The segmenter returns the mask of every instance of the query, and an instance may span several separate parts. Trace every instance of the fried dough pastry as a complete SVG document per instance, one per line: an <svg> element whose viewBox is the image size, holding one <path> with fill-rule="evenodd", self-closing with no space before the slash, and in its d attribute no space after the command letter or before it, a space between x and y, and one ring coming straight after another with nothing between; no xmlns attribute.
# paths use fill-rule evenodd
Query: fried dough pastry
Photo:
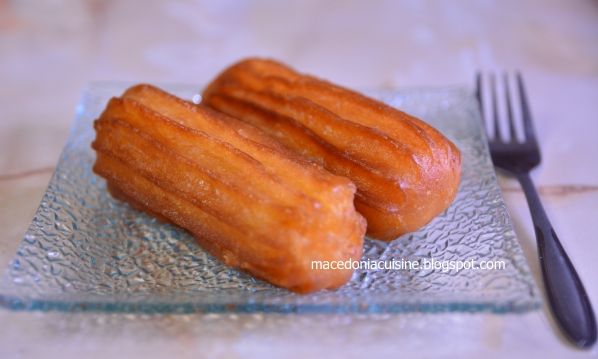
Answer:
<svg viewBox="0 0 598 359"><path fill-rule="evenodd" d="M336 261L357 260L361 258L365 221L354 209L355 186L350 180L331 174L317 165L305 161L254 127L207 108L184 101L149 85L138 85L128 89L120 98L112 98L95 124L96 138L92 145L98 154L93 170L107 180L109 192L115 197L129 203L134 207L181 226L193 234L204 248L227 265L239 268L276 285L301 293L342 286L350 277L353 271L312 269L312 261Z"/></svg>
<svg viewBox="0 0 598 359"><path fill-rule="evenodd" d="M430 125L401 111L352 91L313 77L301 74L275 61L260 59L247 59L232 66L219 75L203 92L202 104L254 125L278 140L288 148L307 159L323 166L333 173L351 179L357 186L355 205L358 211L366 217L368 224L368 235L376 239L390 240L421 227L447 208L455 197L460 179L460 153L456 146Z"/></svg>

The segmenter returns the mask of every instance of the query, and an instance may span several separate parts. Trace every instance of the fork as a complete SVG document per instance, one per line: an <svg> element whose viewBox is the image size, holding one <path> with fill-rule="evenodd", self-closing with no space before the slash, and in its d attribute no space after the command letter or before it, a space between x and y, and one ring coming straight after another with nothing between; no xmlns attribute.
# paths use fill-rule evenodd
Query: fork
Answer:
<svg viewBox="0 0 598 359"><path fill-rule="evenodd" d="M510 139L506 139L500 132L500 118L496 95L498 87L493 73L490 77L491 119L494 134L488 134L491 157L495 166L518 179L525 194L530 210L535 230L539 257L546 294L554 317L567 338L580 348L589 348L596 342L596 322L592 307L582 283L574 267L562 246L549 220L530 176L530 171L541 163L541 156L532 121L532 117L521 74L516 73L516 86L519 98L524 137L523 141L519 141L516 134L515 119L511 98L516 99L516 93L512 96L509 87L509 77L505 72L503 79L505 111ZM484 117L483 75L479 72L476 76L476 94L482 117Z"/></svg>

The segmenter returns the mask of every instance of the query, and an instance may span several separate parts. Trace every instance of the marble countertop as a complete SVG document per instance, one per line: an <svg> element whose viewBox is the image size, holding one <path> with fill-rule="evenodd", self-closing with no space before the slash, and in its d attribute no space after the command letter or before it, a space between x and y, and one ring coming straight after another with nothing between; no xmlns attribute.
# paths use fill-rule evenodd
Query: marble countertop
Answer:
<svg viewBox="0 0 598 359"><path fill-rule="evenodd" d="M598 140L598 40L598 3L594 1L463 1L459 2L419 1L372 2L348 1L258 2L229 0L198 2L60 0L43 2L0 0L0 205L0 269L11 259L38 205L70 129L79 95L87 82L97 80L204 83L226 65L244 56L257 55L276 57L300 69L354 88L391 88L421 86L472 85L475 70L521 70L525 76L545 162L533 174L552 222L585 284L592 301L598 304L598 283L593 265L598 247L598 205ZM0 320L0 357L148 357L194 357L227 358L281 355L300 358L326 354L345 358L368 356L452 357L491 357L539 355L558 358L597 355L597 349L581 352L569 347L559 335L545 309L521 315L457 314L332 317L328 316L248 315L213 315L149 316L12 312L1 309ZM514 180L499 178L521 244L538 282L540 278L534 235L524 196Z"/></svg>

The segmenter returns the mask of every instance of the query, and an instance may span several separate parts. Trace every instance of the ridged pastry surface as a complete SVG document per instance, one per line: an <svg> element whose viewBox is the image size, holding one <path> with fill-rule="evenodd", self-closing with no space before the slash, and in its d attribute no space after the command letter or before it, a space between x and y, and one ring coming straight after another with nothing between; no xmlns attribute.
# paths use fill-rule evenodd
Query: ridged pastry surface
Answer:
<svg viewBox="0 0 598 359"><path fill-rule="evenodd" d="M93 170L107 180L109 190L114 197L128 202L134 207L181 226L193 234L204 248L230 266L239 268L279 286L298 292L309 292L326 288L337 288L350 279L352 270L312 270L312 261L336 261L357 260L361 258L365 221L355 210L353 201L356 188L350 180L330 173L319 166L306 161L254 127L205 107L192 104L149 85L138 85L129 89L120 97L111 99L99 119L94 123L96 138L92 145L98 154Z"/></svg>
<svg viewBox="0 0 598 359"><path fill-rule="evenodd" d="M368 224L367 232L373 238L391 240L405 233L417 230L447 208L456 195L460 179L461 162L460 153L456 146L438 131L423 121L385 104L355 92L308 75L301 74L276 61L263 59L246 59L226 69L203 92L201 105L206 105L259 128L302 157L324 167L333 173L351 179L357 186L355 205L358 211L366 217Z"/></svg>

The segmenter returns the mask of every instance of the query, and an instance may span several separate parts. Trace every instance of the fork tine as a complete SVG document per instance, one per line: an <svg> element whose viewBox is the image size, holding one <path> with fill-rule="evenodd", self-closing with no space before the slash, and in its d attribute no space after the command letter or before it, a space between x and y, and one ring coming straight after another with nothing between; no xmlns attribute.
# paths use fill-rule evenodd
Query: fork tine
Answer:
<svg viewBox="0 0 598 359"><path fill-rule="evenodd" d="M510 137L512 142L517 142L517 138L515 126L510 94L508 77L507 72L503 74L505 94L505 99L506 103Z"/></svg>
<svg viewBox="0 0 598 359"><path fill-rule="evenodd" d="M517 79L519 94L521 105L522 118L523 122L526 141L529 140L535 140L535 134L532 122L532 118L524 86L522 77L520 73L521 72L517 72Z"/></svg>
<svg viewBox="0 0 598 359"><path fill-rule="evenodd" d="M479 70L476 74L476 96L480 110L482 118L483 121L484 119L484 110L482 90L482 76Z"/></svg>
<svg viewBox="0 0 598 359"><path fill-rule="evenodd" d="M502 138L500 130L499 117L498 112L498 108L496 94L496 86L495 75L491 73L490 83L490 87L492 102L492 118L494 130L494 139L501 140Z"/></svg>

